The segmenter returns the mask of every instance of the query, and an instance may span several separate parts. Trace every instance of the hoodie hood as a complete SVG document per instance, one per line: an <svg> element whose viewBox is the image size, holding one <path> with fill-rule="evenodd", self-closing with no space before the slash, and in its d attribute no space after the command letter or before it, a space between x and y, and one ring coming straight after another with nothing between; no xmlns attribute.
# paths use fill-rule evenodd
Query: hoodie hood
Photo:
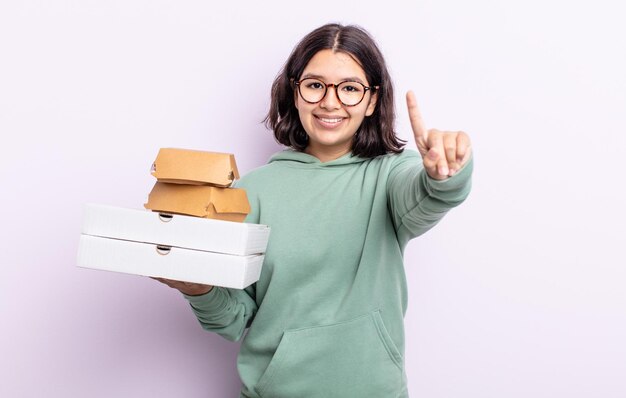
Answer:
<svg viewBox="0 0 626 398"><path fill-rule="evenodd" d="M326 162L322 162L316 157L303 152L297 151L293 149L286 149L275 154L270 158L269 163L286 162L291 166L312 167L327 167L340 166L349 164L360 163L370 159L357 156L353 156L351 152L344 155L334 160Z"/></svg>

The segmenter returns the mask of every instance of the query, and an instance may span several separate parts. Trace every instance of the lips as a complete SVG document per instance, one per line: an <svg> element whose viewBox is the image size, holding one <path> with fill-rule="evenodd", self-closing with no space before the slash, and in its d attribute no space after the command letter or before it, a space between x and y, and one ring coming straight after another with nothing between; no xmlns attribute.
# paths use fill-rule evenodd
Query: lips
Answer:
<svg viewBox="0 0 626 398"><path fill-rule="evenodd" d="M340 125L346 118L342 117L337 117L319 116L315 115L315 118L318 123L327 128L334 128Z"/></svg>
<svg viewBox="0 0 626 398"><path fill-rule="evenodd" d="M337 123L343 120L343 118L336 118L332 119L326 118L321 118L319 119L326 123Z"/></svg>

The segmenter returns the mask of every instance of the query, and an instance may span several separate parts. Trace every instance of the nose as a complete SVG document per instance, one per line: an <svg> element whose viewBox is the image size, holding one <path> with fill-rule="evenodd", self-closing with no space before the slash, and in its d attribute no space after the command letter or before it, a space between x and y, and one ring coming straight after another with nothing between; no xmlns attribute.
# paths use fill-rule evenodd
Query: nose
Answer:
<svg viewBox="0 0 626 398"><path fill-rule="evenodd" d="M320 107L327 109L341 109L341 103L338 98L337 87L335 84L327 84L327 90L325 94L320 103ZM330 92L332 88L332 93Z"/></svg>

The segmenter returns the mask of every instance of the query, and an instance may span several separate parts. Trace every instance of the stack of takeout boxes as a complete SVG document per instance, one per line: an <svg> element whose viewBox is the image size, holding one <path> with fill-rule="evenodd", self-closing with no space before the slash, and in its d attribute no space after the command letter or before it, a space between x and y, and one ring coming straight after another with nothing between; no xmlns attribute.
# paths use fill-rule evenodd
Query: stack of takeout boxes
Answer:
<svg viewBox="0 0 626 398"><path fill-rule="evenodd" d="M245 190L230 187L234 180L239 178L234 156L229 154L169 148L163 148L159 152L150 172L157 180L144 207L152 211L131 209L92 204L86 204L78 256L78 266L113 271L235 288L244 288L259 279L270 230L266 225L242 223L250 209Z"/></svg>

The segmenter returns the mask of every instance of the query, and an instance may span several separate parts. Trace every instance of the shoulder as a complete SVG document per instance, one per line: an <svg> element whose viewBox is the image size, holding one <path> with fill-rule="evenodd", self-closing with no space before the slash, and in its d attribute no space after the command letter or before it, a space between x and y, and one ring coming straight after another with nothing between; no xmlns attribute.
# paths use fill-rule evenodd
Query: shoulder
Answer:
<svg viewBox="0 0 626 398"><path fill-rule="evenodd" d="M385 155L386 159L385 160L386 164L381 168L381 172L385 174L390 181L392 181L398 178L403 179L410 175L417 175L423 168L423 164L421 156L416 150L410 149L404 149L403 152L399 153Z"/></svg>
<svg viewBox="0 0 626 398"><path fill-rule="evenodd" d="M389 171L399 168L412 167L419 167L422 165L421 156L416 150L410 149L405 149L399 153L394 153L378 156L372 159L372 162L380 164L382 169Z"/></svg>
<svg viewBox="0 0 626 398"><path fill-rule="evenodd" d="M272 180L272 176L274 175L274 170L272 170L276 167L271 164L266 164L250 171L244 175L237 181L235 183L235 187L240 188L246 188L257 185L262 185Z"/></svg>
<svg viewBox="0 0 626 398"><path fill-rule="evenodd" d="M395 163L396 162L413 161L417 160L421 160L421 156L420 155L416 150L410 149L404 149L403 152L396 154L391 155Z"/></svg>
<svg viewBox="0 0 626 398"><path fill-rule="evenodd" d="M269 185L277 179L280 172L280 164L271 160L286 151L281 151L271 156L268 163L253 169L242 175L240 179L236 181L234 187L248 189L248 188L264 186L265 185Z"/></svg>
<svg viewBox="0 0 626 398"><path fill-rule="evenodd" d="M421 156L416 150L412 149L404 149L399 153L391 153L377 156L371 159L371 161L376 162L393 164L400 163L408 161L410 162L412 161L421 160Z"/></svg>
<svg viewBox="0 0 626 398"><path fill-rule="evenodd" d="M393 161L394 165L409 164L414 166L422 164L422 159L420 154L416 150L410 149L406 149L401 153L394 155L394 159Z"/></svg>

